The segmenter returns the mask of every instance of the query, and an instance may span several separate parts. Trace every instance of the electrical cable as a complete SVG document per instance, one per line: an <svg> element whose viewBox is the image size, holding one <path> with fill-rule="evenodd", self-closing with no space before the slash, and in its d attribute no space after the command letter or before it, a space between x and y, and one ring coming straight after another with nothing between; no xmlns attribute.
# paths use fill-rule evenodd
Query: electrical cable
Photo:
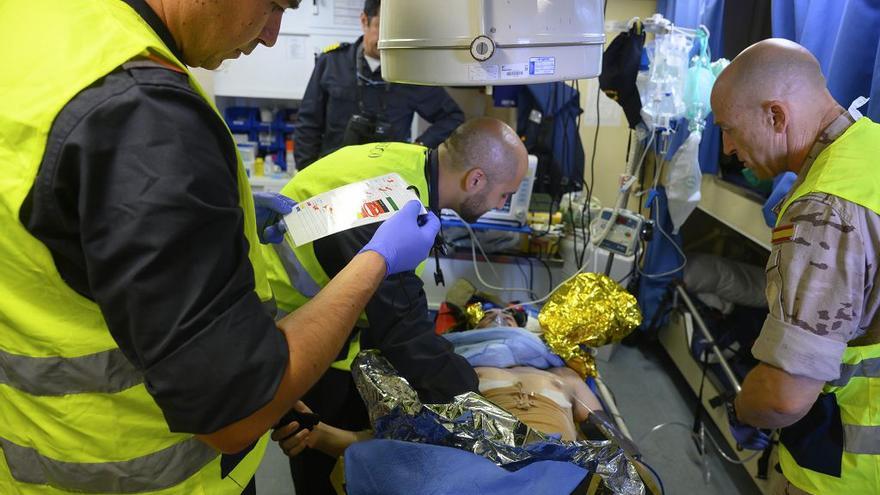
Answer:
<svg viewBox="0 0 880 495"><path fill-rule="evenodd" d="M682 259L681 265L671 270L659 273L650 274L642 271L640 264L636 264L639 275L650 279L666 277L677 273L685 268L687 264L687 257L683 250L673 238L662 227L659 215L659 208L652 204L651 208L654 218L654 227L673 247ZM660 145L659 140L654 140L655 152L655 156L658 162L655 169L654 178L652 189L656 191L665 161L661 156L659 147ZM652 131L652 138L655 133L660 131ZM646 145L646 149L650 148L650 145Z"/></svg>
<svg viewBox="0 0 880 495"><path fill-rule="evenodd" d="M450 210L458 219L466 229L471 239L471 244L472 258L474 271L480 283L487 288L502 292L530 292L530 289L526 288L499 287L488 283L483 278L478 268L476 253L478 247L484 259L497 278L501 278L495 270L494 265L486 253L470 225L459 216L457 212Z"/></svg>
<svg viewBox="0 0 880 495"><path fill-rule="evenodd" d="M638 266L640 250L641 245L641 241L637 241L635 245L633 256L633 264L628 273L620 279L615 281L619 284L622 284L623 281L628 279L634 275L636 271L636 267Z"/></svg>
<svg viewBox="0 0 880 495"><path fill-rule="evenodd" d="M659 208L655 206L656 207L652 207L655 219L654 228L664 237L668 240L668 241L678 253L682 260L681 265L671 270L665 272L652 274L646 273L637 265L639 274L649 279L667 277L681 271L686 267L688 259L681 247L678 244L662 227L660 223L659 212Z"/></svg>
<svg viewBox="0 0 880 495"><path fill-rule="evenodd" d="M547 262L541 259L536 260L539 261L545 268L547 273L548 279L548 287L554 287L553 280L552 270Z"/></svg>
<svg viewBox="0 0 880 495"><path fill-rule="evenodd" d="M528 285L529 289L529 297L535 298L538 297L534 294L533 283L533 269L530 258L526 257L525 258L529 265L529 271L527 274L520 263L520 256L514 257L517 267L521 275L523 276L524 284Z"/></svg>
<svg viewBox="0 0 880 495"><path fill-rule="evenodd" d="M551 289L548 294L541 298L531 301L520 302L510 306L512 307L519 307L541 303L549 299L552 294L560 287L571 280L584 271L586 264L580 268L575 271L576 272L556 286ZM595 254L595 249L594 252L594 266L598 261Z"/></svg>
<svg viewBox="0 0 880 495"><path fill-rule="evenodd" d="M552 228L553 204L553 195L551 191L548 209L548 216L547 227L544 231L533 234L533 238L540 238L549 234ZM557 85L552 84L543 111L544 115L549 111L548 109L557 107ZM551 129L550 145L551 149L555 145L556 129L555 121ZM564 161L567 143L567 130L563 135L562 151L563 161ZM554 120L557 116L554 110ZM566 129L563 123L563 129ZM551 108L551 102L553 106ZM542 118L543 121L543 113Z"/></svg>
<svg viewBox="0 0 880 495"><path fill-rule="evenodd" d="M610 217L601 231L592 242L596 245L600 245L605 239L615 224L617 218L621 209L624 209L626 205L624 204L625 198L628 194L628 190L632 185L631 183L628 187L623 187L619 190L615 205ZM644 150L638 162L635 163L635 168L632 174L626 174L636 177L642 167L653 140L654 134L652 133L647 142Z"/></svg>
<svg viewBox="0 0 880 495"><path fill-rule="evenodd" d="M526 257L526 261L528 262L529 266L529 277L528 281L529 287L529 296L535 298L537 297L534 291L534 270L531 257Z"/></svg>
<svg viewBox="0 0 880 495"><path fill-rule="evenodd" d="M587 250L591 243L591 233L589 227L592 221L591 207L595 176L595 160L598 137L601 120L599 101L601 88L597 80L596 111L596 128L594 134L593 147L591 156L590 171L590 184L587 190L587 199L584 203L581 213L581 233L584 241L584 245L580 254L576 252L574 253L577 268L580 270L583 265L583 260ZM607 12L608 0L603 0L603 19ZM584 212L588 221L584 222ZM577 121L579 127L580 120Z"/></svg>
<svg viewBox="0 0 880 495"><path fill-rule="evenodd" d="M635 444L640 445L651 435L662 429L672 426L681 427L687 429L690 435L699 442L701 436L692 430L693 425L689 425L678 421L670 421L672 422L661 423L655 426L645 434L640 437ZM741 460L730 457L719 445L711 433L703 436L709 439L710 443L724 460L732 464L744 465L763 453L763 451L756 451L748 456Z"/></svg>
<svg viewBox="0 0 880 495"><path fill-rule="evenodd" d="M577 242L578 236L577 227L575 223L573 204L572 197L569 193L568 211L572 228L571 234L572 236L572 255L574 259L577 268L577 253L579 252L577 246ZM583 217L581 217L581 221L583 221Z"/></svg>
<svg viewBox="0 0 880 495"><path fill-rule="evenodd" d="M500 278L495 270L493 265L470 225L466 222L456 212L450 211L456 216L466 229L471 239L471 245L473 268L479 282L484 286L490 289L508 292L531 292L530 288L522 288L500 287L490 284L483 279L478 267L476 255L476 249L478 248L485 261L490 267L498 278ZM548 276L551 282L549 292L543 297L531 301L521 302L513 305L510 307L519 307L536 304L546 301L553 293L557 289L583 272L587 265L583 264L575 273L556 286L552 286L552 275L550 271L549 265L547 265ZM598 262L598 254L595 249L591 249L594 257L593 264L594 268Z"/></svg>
<svg viewBox="0 0 880 495"><path fill-rule="evenodd" d="M537 296L534 291L534 268L532 262L532 257L526 256L525 258L529 265L529 279L528 277L529 295L531 297L536 298Z"/></svg>
<svg viewBox="0 0 880 495"><path fill-rule="evenodd" d="M582 207L581 216L581 231L584 243L581 253L575 253L576 257L576 266L581 269L588 246L591 244L591 232L589 227L592 222L592 210L587 208L592 204L592 198L595 182L595 159L597 150L599 129L601 122L601 117L599 101L601 90L597 82L596 97L596 123L591 154L590 169L590 182L587 191L587 199ZM584 215L586 212L586 222L584 222Z"/></svg>

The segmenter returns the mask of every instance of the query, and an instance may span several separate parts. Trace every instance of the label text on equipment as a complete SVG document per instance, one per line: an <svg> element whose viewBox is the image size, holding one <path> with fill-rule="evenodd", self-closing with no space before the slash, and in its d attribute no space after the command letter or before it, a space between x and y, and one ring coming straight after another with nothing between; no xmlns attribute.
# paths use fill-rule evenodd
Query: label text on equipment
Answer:
<svg viewBox="0 0 880 495"><path fill-rule="evenodd" d="M529 59L529 75L555 75L556 61L555 57L548 56L546 57L533 57Z"/></svg>

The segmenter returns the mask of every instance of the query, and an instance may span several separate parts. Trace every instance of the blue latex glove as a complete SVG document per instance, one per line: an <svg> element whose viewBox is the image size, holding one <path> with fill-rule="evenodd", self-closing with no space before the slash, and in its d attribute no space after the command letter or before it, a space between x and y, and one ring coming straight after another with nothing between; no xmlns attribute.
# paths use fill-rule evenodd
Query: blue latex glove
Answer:
<svg viewBox="0 0 880 495"><path fill-rule="evenodd" d="M797 178L796 174L792 172L786 172L777 176L773 180L773 185L771 193L764 205L762 210L765 221L770 228L775 228L777 219L777 215L773 212L773 208L786 196Z"/></svg>
<svg viewBox="0 0 880 495"><path fill-rule="evenodd" d="M281 221L283 216L289 214L297 203L293 200L280 194L268 192L254 192L253 195L255 207L257 230L260 242L264 244L277 244L282 242L286 229L286 225Z"/></svg>
<svg viewBox="0 0 880 495"><path fill-rule="evenodd" d="M402 272L414 270L429 254L440 228L440 221L433 212L428 212L423 221L419 221L422 205L418 200L411 200L398 212L386 220L378 229L370 241L360 252L369 251L378 252L386 261L386 276Z"/></svg>
<svg viewBox="0 0 880 495"><path fill-rule="evenodd" d="M737 418L733 402L732 400L726 404L729 426L731 434L737 442L737 447L742 449L753 450L765 450L768 446L770 442L769 434L765 431L741 422Z"/></svg>

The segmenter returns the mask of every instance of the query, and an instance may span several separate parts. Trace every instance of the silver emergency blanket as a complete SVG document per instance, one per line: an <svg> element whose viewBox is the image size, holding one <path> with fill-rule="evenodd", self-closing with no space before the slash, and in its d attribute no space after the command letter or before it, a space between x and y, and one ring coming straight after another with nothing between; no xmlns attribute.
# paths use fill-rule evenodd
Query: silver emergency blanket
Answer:
<svg viewBox="0 0 880 495"><path fill-rule="evenodd" d="M636 470L620 446L611 441L562 441L534 430L480 395L470 392L456 396L450 404L422 404L415 390L396 371L390 363L375 350L367 350L360 353L353 362L352 373L357 387L366 405L376 437L454 447L479 455L510 471L514 471L533 462L551 460L571 462L601 477L607 492L624 495L645 495L645 487Z"/></svg>

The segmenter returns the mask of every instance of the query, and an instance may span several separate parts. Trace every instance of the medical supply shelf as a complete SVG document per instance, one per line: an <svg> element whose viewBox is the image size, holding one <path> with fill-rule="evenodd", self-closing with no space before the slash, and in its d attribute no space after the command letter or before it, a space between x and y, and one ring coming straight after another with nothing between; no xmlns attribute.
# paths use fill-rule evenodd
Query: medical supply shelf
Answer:
<svg viewBox="0 0 880 495"><path fill-rule="evenodd" d="M233 134L246 135L248 141L259 144L259 156L272 155L274 162L280 166L283 170L287 170L286 155L286 141L291 139L295 128L291 118L298 112L292 109L283 109L276 111L271 122L260 121L260 109L256 107L242 107L228 107L224 112L224 118Z"/></svg>
<svg viewBox="0 0 880 495"><path fill-rule="evenodd" d="M763 221L762 208L763 201L751 195L743 189L728 183L716 176L704 175L702 179L701 198L698 208L765 249L770 250L770 230Z"/></svg>

